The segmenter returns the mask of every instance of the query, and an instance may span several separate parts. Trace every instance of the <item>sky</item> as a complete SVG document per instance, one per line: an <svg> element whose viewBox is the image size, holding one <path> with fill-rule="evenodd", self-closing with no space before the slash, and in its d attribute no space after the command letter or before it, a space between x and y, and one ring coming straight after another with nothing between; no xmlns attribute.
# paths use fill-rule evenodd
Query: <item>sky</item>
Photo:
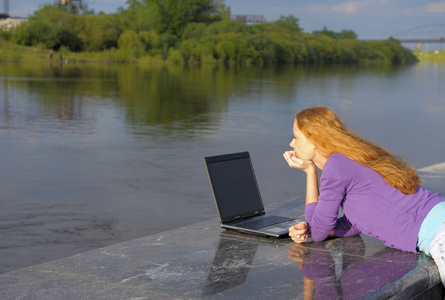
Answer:
<svg viewBox="0 0 445 300"><path fill-rule="evenodd" d="M281 16L287 16L292 15L299 19L299 24L303 31L310 33L315 30L322 30L324 26L333 31L338 32L344 29L352 30L357 34L359 39L385 39L391 36L397 36L409 33L427 35L432 33L421 30L432 30L423 26L434 25L433 30L439 29L444 32L445 22L445 1L435 0L362 0L350 1L330 0L225 0L225 4L231 8L232 15L263 15L267 21L275 21ZM28 17L43 4L54 3L54 0L9 0L9 15L15 17ZM127 8L126 0L83 0L82 2L97 13L99 12L112 13L116 12L118 7ZM3 11L3 4L5 0L0 0L0 11ZM442 27L436 27L441 23ZM445 32L440 35L445 36Z"/></svg>

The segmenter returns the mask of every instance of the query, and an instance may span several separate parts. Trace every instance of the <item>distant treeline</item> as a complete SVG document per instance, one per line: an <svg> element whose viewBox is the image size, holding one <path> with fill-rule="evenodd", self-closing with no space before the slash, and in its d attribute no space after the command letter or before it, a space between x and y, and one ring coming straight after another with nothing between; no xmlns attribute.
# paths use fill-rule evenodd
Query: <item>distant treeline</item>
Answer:
<svg viewBox="0 0 445 300"><path fill-rule="evenodd" d="M71 15L65 8L54 5L46 5L32 15L27 22L8 32L1 32L2 37L23 46L32 46L66 52L81 52L86 57L98 57L110 61L174 62L203 63L250 63L257 64L280 63L312 63L329 64L355 63L372 61L398 64L416 61L415 56L395 40L372 42L358 41L355 33L349 29L338 33L329 30L325 27L320 31L304 33L297 18L291 15L282 17L274 22L247 25L230 19L230 8L226 7L223 0L127 0L128 9L119 8L115 14L108 14L91 12L80 15Z"/></svg>

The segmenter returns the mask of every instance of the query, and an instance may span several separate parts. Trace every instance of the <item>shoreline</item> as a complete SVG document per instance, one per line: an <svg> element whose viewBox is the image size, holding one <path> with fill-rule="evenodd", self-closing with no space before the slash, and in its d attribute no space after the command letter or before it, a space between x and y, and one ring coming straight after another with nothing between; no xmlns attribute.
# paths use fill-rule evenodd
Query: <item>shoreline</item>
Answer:
<svg viewBox="0 0 445 300"><path fill-rule="evenodd" d="M100 52L72 52L64 50L60 51L55 51L52 55L50 50L37 47L18 45L12 42L0 39L0 62L26 62L47 61L55 63L72 62L81 64L94 63L132 64L151 65L259 65L270 65L271 63L255 63L248 61L237 62L233 61L226 62L213 59L209 60L197 61L174 60L169 58L164 59L159 56L154 56L146 55L139 58L134 57L133 51L113 49ZM428 61L431 62L445 62L445 50L440 49L435 51L417 50L411 52L416 57L418 62ZM377 64L393 64L390 61L378 59L372 60L365 59L357 62L343 63L322 63L306 62L284 63L272 63L279 65L334 65L338 64L343 65ZM412 63L403 63L407 65Z"/></svg>

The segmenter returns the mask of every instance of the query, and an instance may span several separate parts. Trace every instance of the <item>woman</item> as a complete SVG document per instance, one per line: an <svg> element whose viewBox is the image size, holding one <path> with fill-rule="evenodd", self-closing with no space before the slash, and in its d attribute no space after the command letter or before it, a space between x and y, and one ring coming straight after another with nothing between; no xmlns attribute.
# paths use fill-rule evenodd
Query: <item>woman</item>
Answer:
<svg viewBox="0 0 445 300"><path fill-rule="evenodd" d="M297 243L303 243L310 235L316 241L321 241L329 237L344 237L361 233L378 238L386 245L400 250L414 252L422 251L433 257L439 269L442 281L445 286L445 199L439 194L423 189L420 185L420 179L413 168L384 149L360 137L349 130L331 109L322 107L304 109L296 114L293 129L294 137L289 145L295 150L285 152L284 156L290 167L302 170L306 173L307 179L305 217L306 221L291 227L288 234ZM318 186L316 166L323 172ZM338 218L338 211L341 206L345 216Z"/></svg>

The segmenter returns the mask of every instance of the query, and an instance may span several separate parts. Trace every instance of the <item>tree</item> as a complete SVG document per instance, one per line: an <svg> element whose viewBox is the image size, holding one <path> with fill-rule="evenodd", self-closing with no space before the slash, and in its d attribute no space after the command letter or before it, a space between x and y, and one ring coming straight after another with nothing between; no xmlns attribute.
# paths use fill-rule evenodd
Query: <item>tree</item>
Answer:
<svg viewBox="0 0 445 300"><path fill-rule="evenodd" d="M293 16L294 15L291 15L287 16L280 16L280 18L274 23L277 25L284 28L285 29L289 32L295 32L299 33L302 32L303 29L299 26L299 19Z"/></svg>
<svg viewBox="0 0 445 300"><path fill-rule="evenodd" d="M129 30L122 33L118 41L118 43L119 49L132 50L140 50L144 47L138 35L138 34L134 31Z"/></svg>
<svg viewBox="0 0 445 300"><path fill-rule="evenodd" d="M324 26L322 31L313 31L313 34L316 36L327 36L333 39L357 39L357 35L354 31L345 29L340 32L340 33L329 30L328 30L326 26Z"/></svg>
<svg viewBox="0 0 445 300"><path fill-rule="evenodd" d="M149 31L143 31L139 32L139 38L144 46L144 49L147 51L158 47L159 45L159 37L155 30L151 30Z"/></svg>
<svg viewBox="0 0 445 300"><path fill-rule="evenodd" d="M51 5L46 5L36 12L30 17L28 23L18 29L17 42L24 45L42 45L46 48L58 50L61 46L65 46L76 52L81 49L81 40L78 38L73 30L76 22L76 16L74 16L62 8Z"/></svg>
<svg viewBox="0 0 445 300"><path fill-rule="evenodd" d="M135 22L139 25L141 30L147 30L154 29L161 33L169 33L180 37L187 24L194 23L204 23L208 24L220 20L229 18L230 12L226 7L223 0L135 0L128 0L127 3L129 6L127 10L127 16L131 22Z"/></svg>
<svg viewBox="0 0 445 300"><path fill-rule="evenodd" d="M118 39L123 30L123 19L117 15L107 15L102 13L98 15L87 15L78 17L75 30L78 37L82 40L83 46L83 51L99 51L112 48L116 48L118 45Z"/></svg>
<svg viewBox="0 0 445 300"><path fill-rule="evenodd" d="M125 12L125 16L128 23L128 28L137 32L154 30L159 31L163 30L162 29L162 22L160 14L159 7L156 1L142 0L128 0L127 3L129 5L127 10Z"/></svg>
<svg viewBox="0 0 445 300"><path fill-rule="evenodd" d="M358 36L357 35L354 31L350 30L347 30L345 29L341 31L338 36L339 39L357 39Z"/></svg>

